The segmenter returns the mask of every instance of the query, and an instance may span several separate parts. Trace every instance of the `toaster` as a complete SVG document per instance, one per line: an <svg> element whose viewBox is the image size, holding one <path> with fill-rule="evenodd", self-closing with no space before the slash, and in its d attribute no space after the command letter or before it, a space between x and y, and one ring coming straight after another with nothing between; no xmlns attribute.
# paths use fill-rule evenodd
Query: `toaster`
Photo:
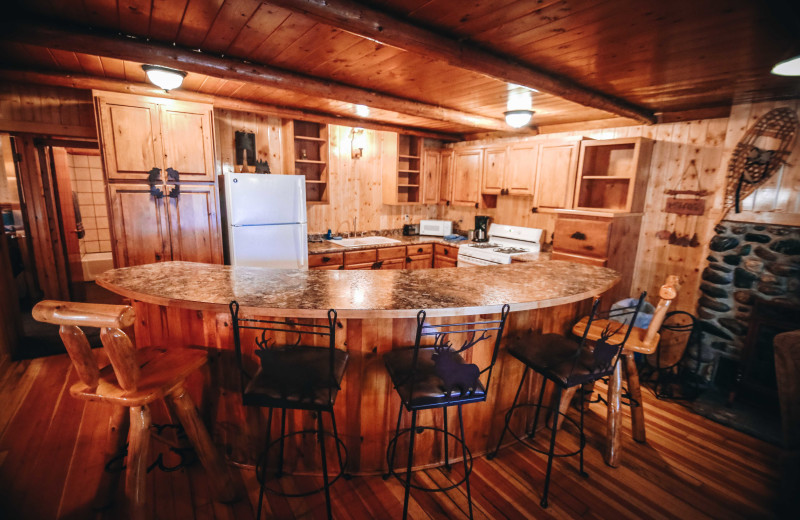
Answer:
<svg viewBox="0 0 800 520"><path fill-rule="evenodd" d="M421 220L419 226L419 235L440 236L444 236L452 234L452 221L438 220Z"/></svg>

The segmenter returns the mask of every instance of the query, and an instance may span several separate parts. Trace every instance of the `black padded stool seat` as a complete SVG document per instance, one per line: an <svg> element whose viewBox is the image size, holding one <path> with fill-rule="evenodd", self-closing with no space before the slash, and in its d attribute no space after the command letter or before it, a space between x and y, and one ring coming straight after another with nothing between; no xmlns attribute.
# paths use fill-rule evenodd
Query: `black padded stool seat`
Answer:
<svg viewBox="0 0 800 520"><path fill-rule="evenodd" d="M513 341L508 348L508 353L539 373L545 373L546 377L563 387L569 387L596 379L593 372L595 361L594 351L587 349L581 349L580 341L557 334L548 334L532 333Z"/></svg>
<svg viewBox="0 0 800 520"><path fill-rule="evenodd" d="M432 347L419 347L418 352L416 371L413 366L414 347L404 349L394 350L384 356L384 362L393 384L402 400L403 404L411 408L421 409L431 405L437 407L446 403L450 405L484 401L486 397L486 390L479 380L473 389L465 389L463 396L459 387L454 388L448 393L445 389L444 381L436 374L434 361L431 357L436 353ZM450 349L451 359L461 365L466 364L465 360Z"/></svg>
<svg viewBox="0 0 800 520"><path fill-rule="evenodd" d="M243 404L249 406L300 409L326 409L334 405L340 384L343 378L348 359L347 351L335 350L333 368L333 387L330 383L329 361L331 353L329 347L299 346L278 347L260 353L262 365L245 388L243 394ZM274 370L265 370L263 366L275 366Z"/></svg>

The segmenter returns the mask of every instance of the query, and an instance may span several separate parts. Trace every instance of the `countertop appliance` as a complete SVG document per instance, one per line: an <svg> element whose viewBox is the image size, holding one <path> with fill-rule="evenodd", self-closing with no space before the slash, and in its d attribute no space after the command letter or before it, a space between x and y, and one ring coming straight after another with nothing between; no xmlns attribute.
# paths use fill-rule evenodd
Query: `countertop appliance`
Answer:
<svg viewBox="0 0 800 520"><path fill-rule="evenodd" d="M489 224L490 216L475 216L474 240L477 242L488 242L488 233L487 229Z"/></svg>
<svg viewBox="0 0 800 520"><path fill-rule="evenodd" d="M438 220L421 220L419 226L419 235L438 236L444 236L452 234L452 221Z"/></svg>
<svg viewBox="0 0 800 520"><path fill-rule="evenodd" d="M223 227L226 250L226 259L231 265L242 266L296 269L307 269L308 261L305 176L295 175L233 173L219 176L226 221Z"/></svg>
<svg viewBox="0 0 800 520"><path fill-rule="evenodd" d="M536 252L540 252L540 241L543 233L542 229L503 225L492 223L488 230L488 241L484 243L469 243L460 245L458 250L457 267L482 266L487 265L510 264L514 255Z"/></svg>
<svg viewBox="0 0 800 520"><path fill-rule="evenodd" d="M402 232L404 236L414 236L419 235L419 225L417 224L405 224L403 227L403 232Z"/></svg>

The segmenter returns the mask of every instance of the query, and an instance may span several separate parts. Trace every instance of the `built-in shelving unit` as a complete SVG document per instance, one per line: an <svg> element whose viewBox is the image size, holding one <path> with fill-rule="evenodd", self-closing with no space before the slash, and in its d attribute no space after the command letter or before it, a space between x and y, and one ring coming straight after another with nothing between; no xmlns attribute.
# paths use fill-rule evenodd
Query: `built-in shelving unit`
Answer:
<svg viewBox="0 0 800 520"><path fill-rule="evenodd" d="M398 134L398 155L397 178L396 186L397 192L396 203L409 204L416 204L421 202L421 195L422 191L421 186L422 179L421 166L422 138L415 136Z"/></svg>
<svg viewBox="0 0 800 520"><path fill-rule="evenodd" d="M294 158L294 170L296 175L304 175L306 179L306 199L308 204L327 204L329 201L328 192L328 129L326 124L296 120L292 122L293 130Z"/></svg>
<svg viewBox="0 0 800 520"><path fill-rule="evenodd" d="M652 145L650 140L642 138L624 138L611 140L589 140L581 142L574 209L595 210L617 212L641 212L643 208L644 190Z"/></svg>

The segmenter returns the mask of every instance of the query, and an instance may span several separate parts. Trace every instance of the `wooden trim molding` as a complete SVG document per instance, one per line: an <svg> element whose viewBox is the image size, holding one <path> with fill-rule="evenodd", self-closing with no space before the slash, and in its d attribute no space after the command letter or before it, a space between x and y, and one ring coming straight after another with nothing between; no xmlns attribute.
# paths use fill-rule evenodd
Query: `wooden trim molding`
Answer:
<svg viewBox="0 0 800 520"><path fill-rule="evenodd" d="M47 122L37 122L21 121L0 119L0 131L11 133L26 133L30 134L75 137L96 138L96 129L92 126L87 126L65 125L57 123Z"/></svg>

